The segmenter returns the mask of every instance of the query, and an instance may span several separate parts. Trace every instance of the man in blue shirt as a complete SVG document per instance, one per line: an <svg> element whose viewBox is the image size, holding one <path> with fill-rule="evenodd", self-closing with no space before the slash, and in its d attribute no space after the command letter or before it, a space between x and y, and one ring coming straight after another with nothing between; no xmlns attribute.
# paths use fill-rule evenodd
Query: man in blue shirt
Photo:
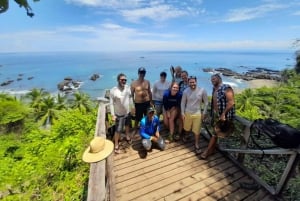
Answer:
<svg viewBox="0 0 300 201"><path fill-rule="evenodd" d="M152 144L152 142L155 142L160 149L163 150L165 149L165 143L163 139L160 135L160 123L159 119L154 113L155 109L152 107L148 107L147 111L147 115L143 117L141 121L140 122L140 135L142 138L142 142L143 146L147 151L151 150Z"/></svg>

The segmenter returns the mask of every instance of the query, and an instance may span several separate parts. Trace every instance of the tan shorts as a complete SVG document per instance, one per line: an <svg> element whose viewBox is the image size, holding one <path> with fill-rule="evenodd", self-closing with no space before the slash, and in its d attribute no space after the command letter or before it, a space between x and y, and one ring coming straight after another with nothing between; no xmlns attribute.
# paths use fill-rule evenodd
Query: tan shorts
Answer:
<svg viewBox="0 0 300 201"><path fill-rule="evenodd" d="M202 121L201 120L201 114L195 114L185 113L185 118L183 123L183 127L185 131L192 131L195 135L199 135L200 133Z"/></svg>

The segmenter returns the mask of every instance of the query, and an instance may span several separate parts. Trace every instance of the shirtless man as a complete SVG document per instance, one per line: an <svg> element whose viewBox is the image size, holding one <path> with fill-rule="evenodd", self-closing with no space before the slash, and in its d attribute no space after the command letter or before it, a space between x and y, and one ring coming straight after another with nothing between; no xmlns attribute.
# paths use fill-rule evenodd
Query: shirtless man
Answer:
<svg viewBox="0 0 300 201"><path fill-rule="evenodd" d="M150 83L149 81L144 79L146 73L146 69L144 67L140 67L138 70L138 79L132 82L131 85L131 92L135 106L135 121L134 128L136 133L138 126L138 125L144 115L147 115L147 108L150 107L150 103L152 100L152 95Z"/></svg>

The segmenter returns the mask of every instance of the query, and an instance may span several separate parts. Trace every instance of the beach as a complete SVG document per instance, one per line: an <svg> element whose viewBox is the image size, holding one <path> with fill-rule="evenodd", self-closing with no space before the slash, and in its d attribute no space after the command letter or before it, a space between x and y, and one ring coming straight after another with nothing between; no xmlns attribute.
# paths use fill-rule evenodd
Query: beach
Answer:
<svg viewBox="0 0 300 201"><path fill-rule="evenodd" d="M254 80L249 81L245 81L243 82L247 85L246 86L245 88L233 87L234 90L236 94L240 93L246 89L251 88L249 89L254 89L264 87L274 87L278 86L280 82L274 80L262 79L256 79Z"/></svg>

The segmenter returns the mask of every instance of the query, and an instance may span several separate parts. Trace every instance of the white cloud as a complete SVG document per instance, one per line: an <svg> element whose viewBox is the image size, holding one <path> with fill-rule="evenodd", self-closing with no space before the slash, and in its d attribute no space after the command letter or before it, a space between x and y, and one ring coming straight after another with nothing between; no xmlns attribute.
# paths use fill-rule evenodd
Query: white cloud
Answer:
<svg viewBox="0 0 300 201"><path fill-rule="evenodd" d="M142 5L143 5L144 0L105 0L65 0L67 3L80 5L85 6L98 7L115 8L113 9L126 8L138 7Z"/></svg>
<svg viewBox="0 0 300 201"><path fill-rule="evenodd" d="M230 22L237 22L242 21L249 20L262 17L266 15L268 13L276 11L287 7L287 5L277 4L267 4L263 5L251 8L248 8L234 9L229 12L223 21Z"/></svg>
<svg viewBox="0 0 300 201"><path fill-rule="evenodd" d="M95 26L87 26L83 25L57 28L50 31L31 31L14 33L0 34L0 41L4 41L0 48L0 52L19 51L29 52L30 51L71 51L75 50L80 51L123 51L154 50L199 50L244 49L289 49L291 42L290 40L284 41L275 40L265 41L246 40L234 41L218 41L196 38L191 41L185 41L179 38L182 36L172 33L161 33L145 32L111 23L106 23Z"/></svg>
<svg viewBox="0 0 300 201"><path fill-rule="evenodd" d="M136 23L141 21L141 19L148 19L159 22L168 20L169 19L177 18L186 15L198 15L204 12L203 9L199 9L199 5L202 5L202 0L194 0L182 1L174 0L170 1L164 0L154 0L150 1L146 0L65 0L67 3L96 8L102 8L109 9L117 14L121 14L127 21L134 22ZM103 11L98 12L101 14Z"/></svg>
<svg viewBox="0 0 300 201"><path fill-rule="evenodd" d="M121 14L129 21L134 22L138 22L143 18L148 18L155 21L164 21L173 18L175 18L189 14L185 11L179 10L169 5L158 5L158 6L143 8L132 10L125 10L121 11Z"/></svg>
<svg viewBox="0 0 300 201"><path fill-rule="evenodd" d="M293 15L300 16L300 11L297 11L293 13Z"/></svg>

